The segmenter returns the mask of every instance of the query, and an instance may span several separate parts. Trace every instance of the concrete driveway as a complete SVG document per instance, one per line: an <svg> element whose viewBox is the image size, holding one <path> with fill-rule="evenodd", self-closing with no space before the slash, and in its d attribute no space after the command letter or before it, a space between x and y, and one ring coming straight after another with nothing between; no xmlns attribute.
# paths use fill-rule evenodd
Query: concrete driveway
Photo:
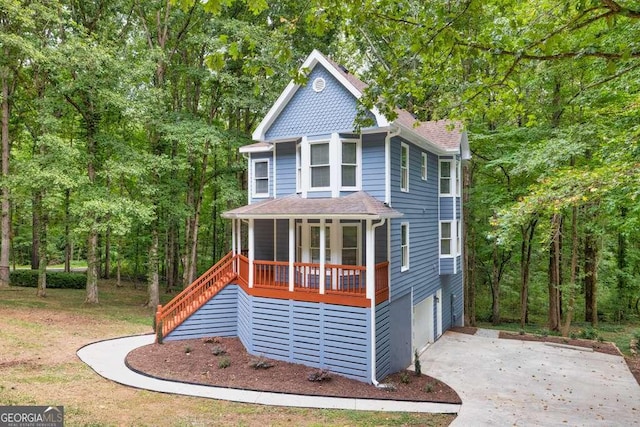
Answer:
<svg viewBox="0 0 640 427"><path fill-rule="evenodd" d="M640 387L635 380L622 357L564 347L558 347L543 343L501 339L494 337L447 332L420 357L422 372L442 380L457 391L463 402L457 418L452 425L459 426L632 426L640 425Z"/></svg>

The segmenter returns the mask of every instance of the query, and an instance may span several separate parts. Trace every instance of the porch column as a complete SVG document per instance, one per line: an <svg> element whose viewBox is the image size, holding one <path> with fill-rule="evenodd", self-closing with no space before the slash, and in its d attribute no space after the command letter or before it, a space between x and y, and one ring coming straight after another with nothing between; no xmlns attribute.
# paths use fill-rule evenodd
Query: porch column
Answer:
<svg viewBox="0 0 640 427"><path fill-rule="evenodd" d="M371 219L367 219L366 222L366 262L365 261L366 269L366 277L365 281L366 285L366 297L372 301L376 300L375 299L375 231Z"/></svg>
<svg viewBox="0 0 640 427"><path fill-rule="evenodd" d="M325 219L320 219L320 236L319 234L320 241L320 256L319 279L319 294L325 294L325 266L326 258L325 260L326 247L325 236L326 232L325 227Z"/></svg>
<svg viewBox="0 0 640 427"><path fill-rule="evenodd" d="M238 252L237 253L236 232L236 227L237 221L236 219L232 219L232 255L235 256Z"/></svg>
<svg viewBox="0 0 640 427"><path fill-rule="evenodd" d="M288 273L289 283L289 291L292 292L294 291L294 275L295 249L295 219L291 218L289 220L289 263L288 267L289 275Z"/></svg>
<svg viewBox="0 0 640 427"><path fill-rule="evenodd" d="M249 219L248 222L248 269L249 267L248 276L248 284L249 288L252 288L254 283L254 219Z"/></svg>

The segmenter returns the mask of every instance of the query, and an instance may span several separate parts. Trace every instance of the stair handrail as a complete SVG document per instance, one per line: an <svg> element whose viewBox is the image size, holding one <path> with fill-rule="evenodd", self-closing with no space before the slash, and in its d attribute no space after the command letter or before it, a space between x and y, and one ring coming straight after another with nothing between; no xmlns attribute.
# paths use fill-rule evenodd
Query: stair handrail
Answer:
<svg viewBox="0 0 640 427"><path fill-rule="evenodd" d="M236 275L234 268L234 257L233 252L230 252L183 290L164 306L158 305L155 318L155 324L156 334L159 342L185 319L203 305L206 301L200 301L196 304L190 303L199 299L210 287L209 285L214 284L227 275L224 285L228 284ZM176 310L181 313L182 318L178 321L169 318ZM187 312L183 312L184 308L188 306L191 308ZM175 318L177 313L172 316ZM167 320L174 320L170 322Z"/></svg>

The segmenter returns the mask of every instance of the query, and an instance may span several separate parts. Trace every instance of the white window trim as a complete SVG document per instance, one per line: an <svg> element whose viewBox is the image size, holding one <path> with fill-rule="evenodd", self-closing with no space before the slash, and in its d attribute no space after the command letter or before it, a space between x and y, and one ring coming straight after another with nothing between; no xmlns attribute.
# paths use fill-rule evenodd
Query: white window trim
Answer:
<svg viewBox="0 0 640 427"><path fill-rule="evenodd" d="M409 188L410 168L409 163L410 165L410 158L409 145L403 142L401 143L400 156L400 188L402 192L409 192ZM407 153L406 160L406 165L404 168L402 164L403 163L403 158L402 154L405 148ZM406 174L406 187L403 187L403 178Z"/></svg>
<svg viewBox="0 0 640 427"><path fill-rule="evenodd" d="M346 223L337 223L336 221L325 223L325 232L329 237L330 257L325 259L325 263L330 264L342 264L342 227L357 226L357 241L358 245L357 249L358 265L362 266L362 255L363 251L362 238L362 225L360 222ZM303 219L303 223L296 223L296 261L307 263L311 263L311 228L322 226L317 222L309 222ZM298 258L298 250L300 253L300 258ZM297 246L299 241L301 247Z"/></svg>
<svg viewBox="0 0 640 427"><path fill-rule="evenodd" d="M307 191L311 191L315 192L320 191L330 191L331 187L334 183L334 179L332 171L333 170L331 158L331 150L332 147L331 140L322 139L324 140L310 141L308 143L308 186ZM327 164L322 166L323 167L329 166L329 179L330 181L329 186L319 187L312 187L312 168L316 166L311 166L310 152L311 154L311 146L319 144L326 144L329 151L329 160Z"/></svg>
<svg viewBox="0 0 640 427"><path fill-rule="evenodd" d="M426 181L428 178L428 155L426 152L422 152L421 159L422 157L421 170L421 176L422 180Z"/></svg>
<svg viewBox="0 0 640 427"><path fill-rule="evenodd" d="M444 221L439 221L439 235L438 244L439 256L442 258L454 258L456 251L456 237L457 233L455 221L449 220ZM451 234L449 238L450 242L450 252L452 253L446 254L442 254L442 225L446 223L450 224L450 232Z"/></svg>
<svg viewBox="0 0 640 427"><path fill-rule="evenodd" d="M443 197L452 196L454 195L452 191L455 187L455 178L454 173L453 166L455 162L453 159L443 159L439 161L438 180L438 190L439 196ZM449 174L450 172L449 181L450 181L449 188L449 192L446 193L442 193L441 183L442 181L442 177L443 163L449 163Z"/></svg>
<svg viewBox="0 0 640 427"><path fill-rule="evenodd" d="M461 221L458 219L456 222L456 252L455 250L456 256L461 256L462 236Z"/></svg>
<svg viewBox="0 0 640 427"><path fill-rule="evenodd" d="M401 272L408 271L410 267L410 231L409 222L402 222L400 225L400 234L401 239L400 240L401 262ZM402 264L402 260L403 256L402 253L404 249L402 243L403 234L403 230L406 226L406 264Z"/></svg>
<svg viewBox="0 0 640 427"><path fill-rule="evenodd" d="M362 161L361 138L343 138L345 139L338 138L339 152L339 182L338 180L341 191L359 191L362 186L361 169L362 171ZM347 143L356 143L356 181L355 186L342 186L342 168L343 164L342 159L342 144L346 142Z"/></svg>
<svg viewBox="0 0 640 427"><path fill-rule="evenodd" d="M455 177L455 181L456 183L455 188L456 192L456 196L460 196L462 192L461 189L462 180L461 173L461 161L457 160L455 162L456 165L455 170L456 170Z"/></svg>
<svg viewBox="0 0 640 427"><path fill-rule="evenodd" d="M258 159L252 159L251 166L251 171L252 198L265 198L269 197L270 193L270 158L260 158ZM267 183L267 193L258 193L257 190L256 179L259 179L255 175L255 167L257 163L267 163L267 178L259 178L262 179L266 179Z"/></svg>
<svg viewBox="0 0 640 427"><path fill-rule="evenodd" d="M303 171L302 164L302 150L303 144L301 142L296 144L296 192L298 193L302 192L303 185L302 184L302 169Z"/></svg>

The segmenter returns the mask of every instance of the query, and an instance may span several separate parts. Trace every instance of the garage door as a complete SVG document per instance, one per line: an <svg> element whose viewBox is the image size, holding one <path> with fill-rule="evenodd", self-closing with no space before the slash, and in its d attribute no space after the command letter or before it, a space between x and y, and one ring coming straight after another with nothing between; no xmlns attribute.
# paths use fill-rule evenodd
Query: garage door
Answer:
<svg viewBox="0 0 640 427"><path fill-rule="evenodd" d="M415 351L416 348L420 354L425 349L428 344L434 342L434 298L432 296L414 306L413 311L413 341L412 346Z"/></svg>

